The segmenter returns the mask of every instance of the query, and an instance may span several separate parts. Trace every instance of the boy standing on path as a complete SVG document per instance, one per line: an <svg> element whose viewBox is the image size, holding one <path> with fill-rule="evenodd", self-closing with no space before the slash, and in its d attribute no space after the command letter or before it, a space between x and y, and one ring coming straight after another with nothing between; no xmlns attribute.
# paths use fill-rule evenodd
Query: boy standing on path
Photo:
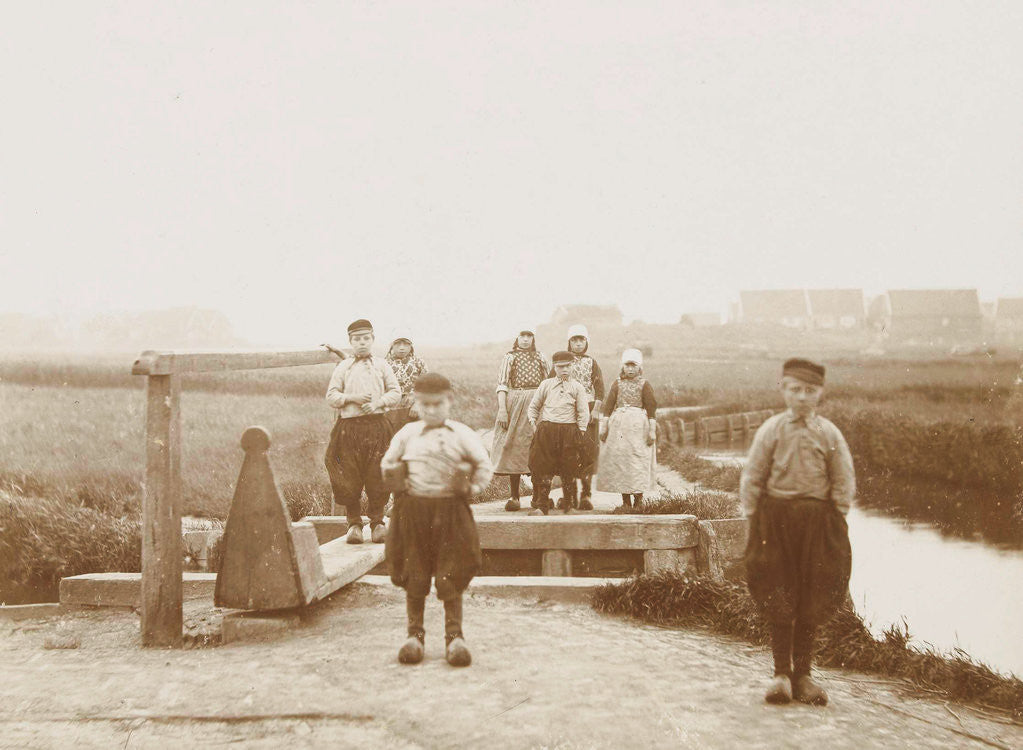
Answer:
<svg viewBox="0 0 1023 750"><path fill-rule="evenodd" d="M845 517L855 494L855 479L852 458L843 435L834 424L814 412L823 392L825 367L804 359L790 359L784 363L781 390L788 410L769 419L756 432L740 481L740 500L750 525L745 557L749 592L770 624L775 676L764 698L770 703L787 703L793 698L812 705L827 705L827 694L810 676L816 630L847 598L851 567L851 551Z"/></svg>
<svg viewBox="0 0 1023 750"><path fill-rule="evenodd" d="M533 492L537 507L530 515L548 514L550 506L550 489L553 476L560 475L564 494L562 508L567 515L575 505L576 493L575 478L579 475L582 458L582 448L590 418L590 411L586 391L580 383L569 377L574 356L569 351L559 351L553 356L554 377L544 380L537 389L528 407L528 420L535 429L529 452L529 468L533 478Z"/></svg>
<svg viewBox="0 0 1023 750"><path fill-rule="evenodd" d="M363 542L361 496L364 488L368 498L372 542L383 543L386 535L383 518L388 492L382 480L380 462L388 446L392 432L384 413L386 409L396 406L401 398L401 390L393 371L385 361L372 355L371 349L375 339L371 323L361 318L348 326L348 335L355 356L339 363L332 374L326 395L326 402L338 412L325 457L335 503L345 506L348 523L347 543L358 544Z"/></svg>
<svg viewBox="0 0 1023 750"><path fill-rule="evenodd" d="M468 666L472 660L462 632L462 593L482 565L482 554L469 499L483 490L491 481L492 469L488 454L474 430L449 418L452 402L452 388L447 378L434 372L419 376L413 388L421 420L405 425L395 435L382 461L382 470L397 496L385 547L392 583L406 589L408 639L399 651L399 662L417 664L423 659L425 601L434 578L438 597L445 605L446 660L453 666Z"/></svg>

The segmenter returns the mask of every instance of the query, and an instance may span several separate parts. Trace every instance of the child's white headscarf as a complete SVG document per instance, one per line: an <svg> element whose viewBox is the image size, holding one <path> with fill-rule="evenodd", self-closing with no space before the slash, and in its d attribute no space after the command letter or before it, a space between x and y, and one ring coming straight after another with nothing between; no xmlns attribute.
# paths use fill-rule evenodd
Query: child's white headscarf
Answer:
<svg viewBox="0 0 1023 750"><path fill-rule="evenodd" d="M634 348L623 350L621 361L623 366L627 363L633 363L642 368L643 364L643 356L641 351Z"/></svg>

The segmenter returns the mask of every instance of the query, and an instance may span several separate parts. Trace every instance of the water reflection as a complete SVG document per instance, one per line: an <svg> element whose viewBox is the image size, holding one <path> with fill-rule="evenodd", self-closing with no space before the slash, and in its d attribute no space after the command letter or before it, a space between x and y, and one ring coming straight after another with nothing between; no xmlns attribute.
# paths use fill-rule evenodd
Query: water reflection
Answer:
<svg viewBox="0 0 1023 750"><path fill-rule="evenodd" d="M1023 614L1023 551L945 535L926 523L914 522L854 507L848 517L853 556L851 591L855 605L876 635L904 618L916 645L931 645L944 652L957 647L995 669L1023 676L1023 640L1020 636L1020 618ZM720 464L742 465L746 451L737 447L716 447L700 451L699 455Z"/></svg>
<svg viewBox="0 0 1023 750"><path fill-rule="evenodd" d="M848 517L853 556L853 570L850 588L857 609L876 633L904 617L917 644L930 644L942 650L958 647L996 669L1023 675L1023 641L1020 637L1019 617L1023 611L1023 551L999 548L945 536L923 524L915 524L854 508Z"/></svg>

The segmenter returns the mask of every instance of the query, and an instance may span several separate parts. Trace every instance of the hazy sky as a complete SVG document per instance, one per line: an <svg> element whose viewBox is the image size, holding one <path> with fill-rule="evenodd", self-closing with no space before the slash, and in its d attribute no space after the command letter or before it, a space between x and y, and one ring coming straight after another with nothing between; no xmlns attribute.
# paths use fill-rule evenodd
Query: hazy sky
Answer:
<svg viewBox="0 0 1023 750"><path fill-rule="evenodd" d="M683 311L723 310L740 288L815 286L903 287L977 286L984 298L1023 292L1023 2L720 2L294 2L131 2L14 3L5 9L0 58L0 311L83 314L112 309L197 305L222 309L248 339L304 347L337 338L353 317L368 315L382 327L407 326L423 342L506 339L524 321L543 322L561 302L617 302L629 318L674 322Z"/></svg>

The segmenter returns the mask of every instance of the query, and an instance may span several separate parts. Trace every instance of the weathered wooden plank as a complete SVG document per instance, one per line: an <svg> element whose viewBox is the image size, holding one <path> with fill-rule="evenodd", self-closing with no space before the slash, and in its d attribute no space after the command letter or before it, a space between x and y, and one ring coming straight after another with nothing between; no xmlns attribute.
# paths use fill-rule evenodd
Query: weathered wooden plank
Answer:
<svg viewBox="0 0 1023 750"><path fill-rule="evenodd" d="M573 516L553 515L549 516L506 517L502 516L477 516L476 521L482 549L538 549L542 550L611 549L677 549L695 546L698 542L698 531L695 517L688 515L666 516Z"/></svg>
<svg viewBox="0 0 1023 750"><path fill-rule="evenodd" d="M141 641L144 647L179 647L182 641L182 574L180 446L180 383L178 377L171 375L160 375L147 378L146 433L146 473L143 492Z"/></svg>
<svg viewBox="0 0 1023 750"><path fill-rule="evenodd" d="M385 559L384 544L349 545L343 537L319 546L319 552L325 577L323 581L313 594L312 600L322 599L366 574Z"/></svg>
<svg viewBox="0 0 1023 750"><path fill-rule="evenodd" d="M291 524L291 535L297 563L298 582L304 605L310 603L326 577L322 561L316 529L309 523L298 522Z"/></svg>
<svg viewBox="0 0 1023 750"><path fill-rule="evenodd" d="M97 573L62 578L59 585L59 598L62 605L78 606L117 607L140 607L142 602L141 589L142 573ZM185 572L182 576L182 590L184 599L208 598L213 595L217 575L213 573L195 573Z"/></svg>
<svg viewBox="0 0 1023 750"><path fill-rule="evenodd" d="M264 352L206 352L198 353L163 351L144 351L133 364L132 373L138 375L166 375L174 373L258 369L310 365L337 362L338 358L335 354L324 349L303 350Z"/></svg>

